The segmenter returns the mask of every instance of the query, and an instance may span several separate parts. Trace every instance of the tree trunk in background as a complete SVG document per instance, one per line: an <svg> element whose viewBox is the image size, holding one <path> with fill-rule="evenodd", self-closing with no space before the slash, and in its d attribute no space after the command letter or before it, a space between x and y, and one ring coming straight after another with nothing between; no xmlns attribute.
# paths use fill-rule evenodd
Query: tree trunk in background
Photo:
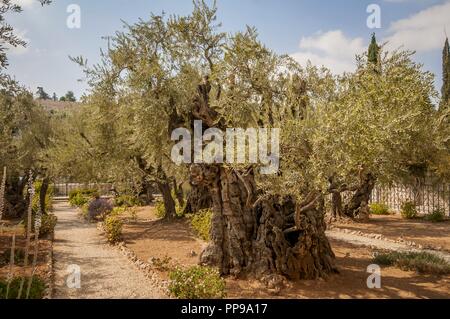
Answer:
<svg viewBox="0 0 450 319"><path fill-rule="evenodd" d="M41 212L42 214L46 214L48 213L46 210L46 197L49 186L49 180L48 178L44 178L44 179L42 182L41 189L40 187L39 199Z"/></svg>
<svg viewBox="0 0 450 319"><path fill-rule="evenodd" d="M139 197L141 201L143 201L144 204L147 205L151 204L154 200L153 191L154 193L154 187L151 182L146 181L145 177L143 177L143 180L139 194Z"/></svg>
<svg viewBox="0 0 450 319"><path fill-rule="evenodd" d="M336 191L332 193L332 216L335 218L341 217L343 213L342 196L340 192L338 191Z"/></svg>
<svg viewBox="0 0 450 319"><path fill-rule="evenodd" d="M172 197L170 184L171 183L158 181L157 184L160 191L162 195L164 203L166 215L165 214L165 219L166 219L170 220L175 218L176 214L175 203Z"/></svg>
<svg viewBox="0 0 450 319"><path fill-rule="evenodd" d="M362 178L360 185L350 200L348 204L345 205L344 210L344 214L349 217L354 218L368 218L369 214L369 202L371 194L375 186L376 178L370 173L365 173Z"/></svg>
<svg viewBox="0 0 450 319"><path fill-rule="evenodd" d="M211 225L211 241L200 257L203 264L219 267L221 274L234 276L251 275L270 285L276 286L282 282L285 277L292 279L315 279L337 271L335 264L335 256L325 235L325 230L323 197L318 194L311 194L304 203L296 204L293 199L289 198L284 199L273 196L261 200L257 200L258 191L255 182L253 172L242 173L219 166L193 166L190 171L198 185L209 186L213 203L213 215Z"/></svg>

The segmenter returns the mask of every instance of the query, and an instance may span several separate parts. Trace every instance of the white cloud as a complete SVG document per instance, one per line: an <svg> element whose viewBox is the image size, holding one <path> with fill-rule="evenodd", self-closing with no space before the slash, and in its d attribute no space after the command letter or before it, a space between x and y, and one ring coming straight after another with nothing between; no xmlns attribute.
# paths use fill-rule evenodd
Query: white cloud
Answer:
<svg viewBox="0 0 450 319"><path fill-rule="evenodd" d="M354 71L356 66L355 59L355 55L363 53L366 49L364 38L352 38L348 37L340 30L333 30L325 33L320 32L312 36L302 38L299 45L300 51L299 51L290 55L301 64L304 65L309 61L314 65L325 66L335 73L340 74L347 71Z"/></svg>
<svg viewBox="0 0 450 319"><path fill-rule="evenodd" d="M433 6L419 12L407 18L396 21L391 24L388 30L389 36L383 41L388 41L388 49L395 49L404 46L404 48L421 52L431 51L442 47L445 35L444 30L450 31L450 1L446 1L445 3Z"/></svg>

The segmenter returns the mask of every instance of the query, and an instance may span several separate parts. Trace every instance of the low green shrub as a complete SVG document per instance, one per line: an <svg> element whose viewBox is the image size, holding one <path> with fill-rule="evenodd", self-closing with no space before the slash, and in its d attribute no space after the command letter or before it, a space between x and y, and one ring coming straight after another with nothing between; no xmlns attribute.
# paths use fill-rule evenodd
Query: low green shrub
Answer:
<svg viewBox="0 0 450 319"><path fill-rule="evenodd" d="M69 192L69 202L71 206L76 207L81 207L90 201L91 199L96 198L100 196L97 190L91 189L79 189Z"/></svg>
<svg viewBox="0 0 450 319"><path fill-rule="evenodd" d="M401 216L406 219L412 219L416 218L418 214L415 203L411 201L405 201L401 206Z"/></svg>
<svg viewBox="0 0 450 319"><path fill-rule="evenodd" d="M210 241L210 231L211 225L212 211L208 209L205 209L189 216L190 221L192 227L200 238L206 241Z"/></svg>
<svg viewBox="0 0 450 319"><path fill-rule="evenodd" d="M132 195L120 195L114 199L114 205L118 207L128 207L141 206L142 204L141 200L137 197Z"/></svg>
<svg viewBox="0 0 450 319"><path fill-rule="evenodd" d="M169 273L170 282L168 287L170 295L180 299L218 299L226 297L225 286L225 281L220 275L218 270L213 268L201 266L194 266L186 269L177 268Z"/></svg>
<svg viewBox="0 0 450 319"><path fill-rule="evenodd" d="M172 258L166 255L162 258L152 258L151 260L152 264L157 270L162 271L167 271L171 269L172 259Z"/></svg>
<svg viewBox="0 0 450 319"><path fill-rule="evenodd" d="M126 207L114 207L109 215L112 216L117 216L121 215L125 213L127 209Z"/></svg>
<svg viewBox="0 0 450 319"><path fill-rule="evenodd" d="M442 222L445 220L446 214L445 216L445 211L442 209L436 209L431 213L427 214L424 218L425 218L425 220L433 222Z"/></svg>
<svg viewBox="0 0 450 319"><path fill-rule="evenodd" d="M403 270L413 270L425 274L432 274L445 275L450 274L450 264L444 259L430 253L424 252L390 252L388 253L380 253L375 255L373 262L376 264L388 266L396 266Z"/></svg>
<svg viewBox="0 0 450 319"><path fill-rule="evenodd" d="M44 236L53 234L54 232L55 227L57 223L57 217L53 214L47 214L42 216L41 221L41 226L39 230L39 236L42 237Z"/></svg>
<svg viewBox="0 0 450 319"><path fill-rule="evenodd" d="M7 280L1 279L0 282L0 299L6 299L8 296L8 299L17 299L20 287L21 282L23 277L15 277L11 282L9 287L9 291L7 293L7 288L8 284ZM33 276L29 297L29 299L43 299L45 291L46 285L44 281L40 277ZM26 291L29 279L29 277L26 277L25 280L24 288L22 291L21 299L26 297Z"/></svg>
<svg viewBox="0 0 450 319"><path fill-rule="evenodd" d="M113 244L118 242L121 240L123 223L119 217L117 216L108 216L107 218L106 216L104 223L104 227L108 241Z"/></svg>
<svg viewBox="0 0 450 319"><path fill-rule="evenodd" d="M171 192L172 199L174 200L175 204L175 209L177 218L182 218L184 217L184 213L187 203L183 196L183 198L184 204L182 205L181 206L173 189Z"/></svg>
<svg viewBox="0 0 450 319"><path fill-rule="evenodd" d="M39 238L45 237L46 235L50 235L54 233L54 229L57 223L57 218L54 214L48 213L50 214L45 214L41 216L41 225L39 231ZM33 212L31 226L32 224L32 232L36 231L35 230L35 215ZM23 225L26 232L27 230L27 225L28 227L27 219L27 215L26 215L23 221Z"/></svg>
<svg viewBox="0 0 450 319"><path fill-rule="evenodd" d="M166 214L164 203L163 201L157 201L155 206L156 210L156 217L160 218L164 218Z"/></svg>
<svg viewBox="0 0 450 319"><path fill-rule="evenodd" d="M382 203L373 203L369 205L370 209L370 213L374 215L389 215L389 210L388 206Z"/></svg>

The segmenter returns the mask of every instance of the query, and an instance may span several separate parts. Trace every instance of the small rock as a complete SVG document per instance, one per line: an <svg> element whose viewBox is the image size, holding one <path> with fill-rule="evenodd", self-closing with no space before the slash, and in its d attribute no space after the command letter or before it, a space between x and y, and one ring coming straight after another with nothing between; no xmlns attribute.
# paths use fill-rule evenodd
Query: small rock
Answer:
<svg viewBox="0 0 450 319"><path fill-rule="evenodd" d="M197 256L197 253L196 252L192 250L190 253L190 256L193 257Z"/></svg>

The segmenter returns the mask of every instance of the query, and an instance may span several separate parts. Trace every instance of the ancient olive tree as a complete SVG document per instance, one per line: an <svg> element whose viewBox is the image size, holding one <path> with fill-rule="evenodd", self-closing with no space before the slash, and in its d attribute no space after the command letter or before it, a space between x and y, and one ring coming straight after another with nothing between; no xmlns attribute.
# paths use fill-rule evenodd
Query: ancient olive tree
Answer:
<svg viewBox="0 0 450 319"><path fill-rule="evenodd" d="M334 97L328 101L320 101L311 103L312 110L308 111L308 118L301 123L294 121L286 123L287 138L283 155L289 159L300 154L304 154L299 161L289 164L283 176L288 184L298 181L297 166L302 167L309 172L309 179L324 192L332 193L351 192L350 199L337 210L350 217L366 217L368 213L368 202L376 181L383 183L405 180L415 173L415 168L424 166L432 170L443 147L438 138L440 129L437 129L438 115L431 101L436 95L433 84L433 77L430 73L422 71L421 66L413 62L409 52L394 52L383 56L381 73L366 67L366 61L362 58L355 73L349 73L335 79Z"/></svg>

